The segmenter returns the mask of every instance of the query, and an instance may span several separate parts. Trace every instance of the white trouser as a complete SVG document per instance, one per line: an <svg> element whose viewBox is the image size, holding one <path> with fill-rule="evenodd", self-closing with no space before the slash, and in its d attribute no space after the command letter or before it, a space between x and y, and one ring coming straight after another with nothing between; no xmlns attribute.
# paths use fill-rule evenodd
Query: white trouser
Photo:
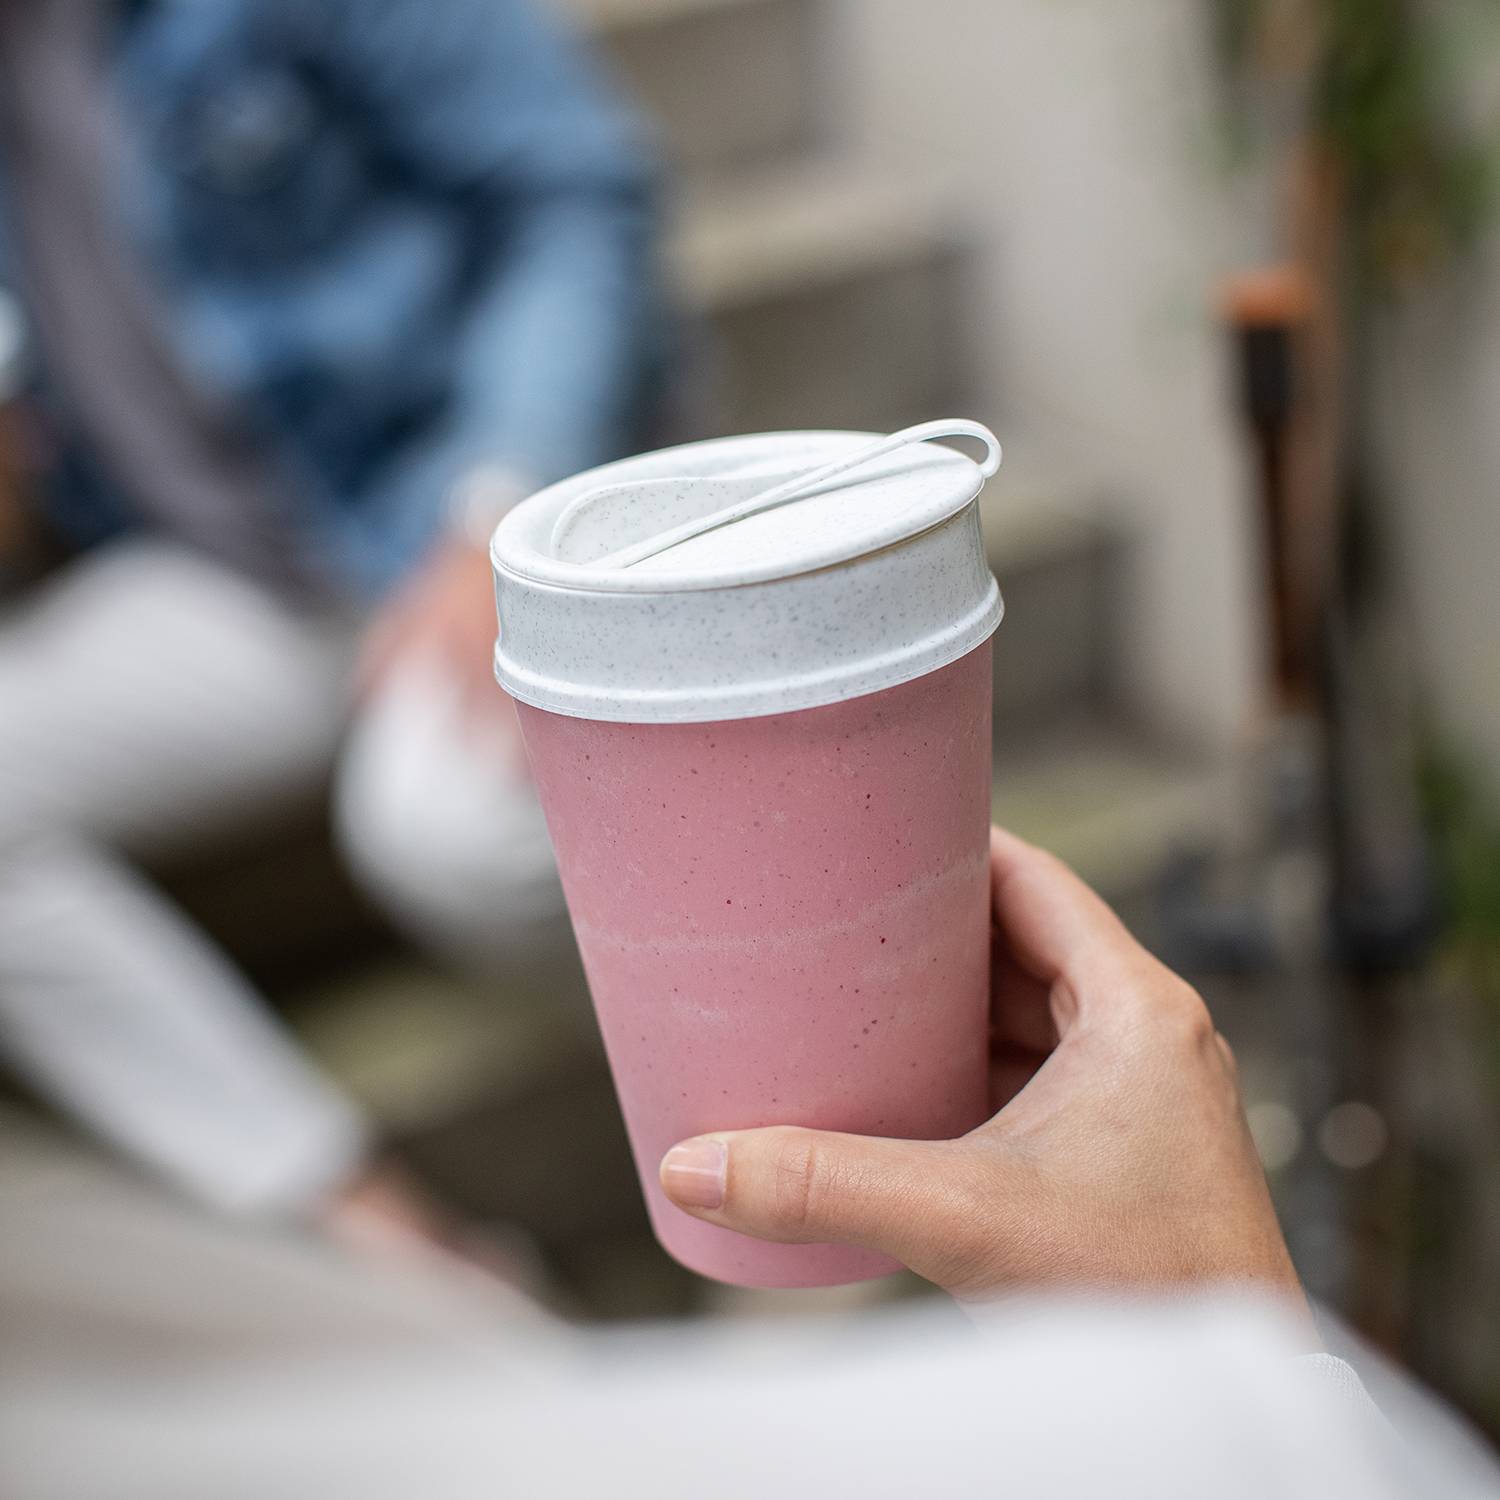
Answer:
<svg viewBox="0 0 1500 1500"><path fill-rule="evenodd" d="M0 616L0 1047L43 1093L150 1166L211 1203L237 1211L288 1212L307 1204L350 1173L365 1148L365 1125L352 1105L294 1048L241 977L129 864L134 858L193 844L252 822L291 795L314 792L335 762L348 711L345 682L358 631L353 619L301 612L200 557L158 543L130 542L89 555ZM359 869L415 933L470 953L510 941L536 913L558 898L532 794L512 772L487 777L475 750L443 715L444 693L415 685L408 674L358 715L348 784L339 792L340 826L355 847ZM444 904L457 885L464 904Z"/></svg>

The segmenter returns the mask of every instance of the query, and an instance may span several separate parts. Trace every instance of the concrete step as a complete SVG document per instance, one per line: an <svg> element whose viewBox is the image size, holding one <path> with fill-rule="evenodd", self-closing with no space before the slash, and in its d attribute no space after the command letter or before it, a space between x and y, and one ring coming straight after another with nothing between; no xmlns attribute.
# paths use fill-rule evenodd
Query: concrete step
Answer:
<svg viewBox="0 0 1500 1500"><path fill-rule="evenodd" d="M819 8L815 0L559 0L565 10L597 35L622 82L658 124L669 160L680 172L699 177L758 162L801 155L816 147L820 115L817 90Z"/></svg>
<svg viewBox="0 0 1500 1500"><path fill-rule="evenodd" d="M581 965L566 925L559 921L556 937L520 955L507 973L477 977L445 972L412 952L387 953L348 967L343 974L303 988L283 999L283 1011L311 1051L386 1130L401 1136L502 1100L524 1098L537 1082L589 1065L601 1052Z"/></svg>
<svg viewBox="0 0 1500 1500"><path fill-rule="evenodd" d="M750 431L789 427L878 428L903 424L960 405L970 384L955 304L960 253L943 201L919 186L838 161L764 172L686 196L672 253L673 269L689 305L704 316L713 334L707 378L714 431Z"/></svg>
<svg viewBox="0 0 1500 1500"><path fill-rule="evenodd" d="M1214 762L1156 743L1119 720L1084 717L1039 733L998 732L991 812L996 822L1060 855L1088 881L1119 904L1148 891L1169 856L1184 848L1220 847L1235 835L1242 769L1232 762Z"/></svg>
<svg viewBox="0 0 1500 1500"><path fill-rule="evenodd" d="M683 194L671 264L689 300L716 311L726 311L881 270L895 263L922 259L951 248L953 240L945 198L916 180L836 157L748 173Z"/></svg>

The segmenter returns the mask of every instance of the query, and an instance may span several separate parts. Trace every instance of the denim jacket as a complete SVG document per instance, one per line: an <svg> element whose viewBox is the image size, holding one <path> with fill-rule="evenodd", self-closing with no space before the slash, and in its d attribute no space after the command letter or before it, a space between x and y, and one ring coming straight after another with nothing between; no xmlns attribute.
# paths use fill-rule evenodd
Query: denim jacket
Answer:
<svg viewBox="0 0 1500 1500"><path fill-rule="evenodd" d="M654 284L655 173L635 125L543 0L151 0L124 11L113 79L136 148L121 204L163 294L171 331L190 370L231 397L255 432L275 443L299 482L298 502L321 567L334 560L349 584L379 590L401 575L431 541L452 483L474 465L496 463L540 484L616 455L632 440L655 359L660 322ZM83 454L70 454L59 517L83 539L129 522ZM0 243L0 283L14 280Z"/></svg>

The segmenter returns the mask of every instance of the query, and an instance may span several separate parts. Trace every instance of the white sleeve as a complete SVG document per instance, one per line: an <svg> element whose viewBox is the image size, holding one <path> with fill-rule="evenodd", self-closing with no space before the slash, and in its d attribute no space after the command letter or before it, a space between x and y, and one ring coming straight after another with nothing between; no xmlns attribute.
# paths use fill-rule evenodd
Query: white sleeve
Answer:
<svg viewBox="0 0 1500 1500"><path fill-rule="evenodd" d="M201 1494L206 1473L219 1500L447 1500L608 1495L611 1500L765 1500L765 1496L909 1500L915 1497L1153 1500L1329 1500L1422 1500L1500 1494L1494 1465L1468 1466L1422 1430L1377 1437L1336 1363L1297 1367L1290 1342L1265 1310L1231 1305L1103 1306L1084 1303L1021 1308L981 1335L939 1310L857 1324L579 1337L456 1359L353 1360L212 1370L195 1377L95 1383L84 1404L11 1400L7 1446L30 1455L46 1443L49 1466L28 1471L54 1487L11 1485L14 1500L64 1493L122 1500L184 1500Z"/></svg>

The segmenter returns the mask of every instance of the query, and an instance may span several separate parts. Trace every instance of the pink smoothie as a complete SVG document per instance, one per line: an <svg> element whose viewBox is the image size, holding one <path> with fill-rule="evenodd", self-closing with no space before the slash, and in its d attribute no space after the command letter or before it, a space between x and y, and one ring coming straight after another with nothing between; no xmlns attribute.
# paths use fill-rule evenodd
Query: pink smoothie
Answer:
<svg viewBox="0 0 1500 1500"><path fill-rule="evenodd" d="M561 716L522 705L520 712L580 948L655 1232L673 1257L696 1272L739 1285L792 1287L854 1282L896 1269L882 1256L844 1245L772 1245L702 1223L670 1205L658 1186L659 1159L679 1139L712 1130L785 1123L892 1137L947 1138L963 1134L986 1116L991 650L988 642L946 667L886 691L800 712L706 724L618 724Z"/></svg>

